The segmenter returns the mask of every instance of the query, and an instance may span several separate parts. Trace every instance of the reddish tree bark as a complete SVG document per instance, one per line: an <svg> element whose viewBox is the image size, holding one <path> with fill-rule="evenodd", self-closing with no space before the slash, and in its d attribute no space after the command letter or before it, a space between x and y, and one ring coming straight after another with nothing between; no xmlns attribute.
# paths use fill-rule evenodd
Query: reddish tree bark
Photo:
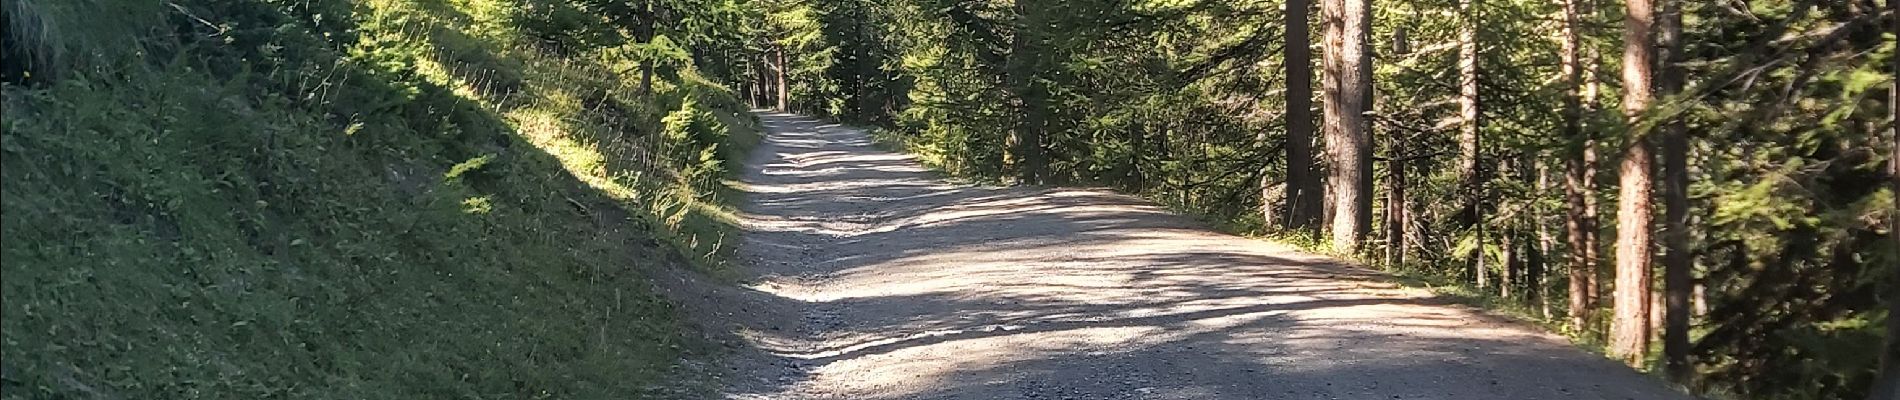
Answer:
<svg viewBox="0 0 1900 400"><path fill-rule="evenodd" d="M1323 102L1325 133L1329 170L1326 193L1332 200L1330 228L1333 248L1345 251L1358 251L1370 229L1371 211L1371 146L1369 121L1365 114L1369 109L1372 72L1369 52L1371 0L1323 0L1321 9L1326 29L1326 40L1323 60L1326 76L1323 81Z"/></svg>
<svg viewBox="0 0 1900 400"><path fill-rule="evenodd" d="M1656 47L1650 42L1655 26L1654 0L1627 0L1626 5L1623 68L1623 112L1632 127L1622 148L1619 170L1619 194L1617 216L1616 273L1614 304L1609 353L1633 367L1642 367L1651 339L1650 318L1651 264L1652 240L1650 231L1652 223L1650 190L1653 183L1654 160L1648 136L1640 127L1642 116L1653 100L1653 66L1656 59Z"/></svg>

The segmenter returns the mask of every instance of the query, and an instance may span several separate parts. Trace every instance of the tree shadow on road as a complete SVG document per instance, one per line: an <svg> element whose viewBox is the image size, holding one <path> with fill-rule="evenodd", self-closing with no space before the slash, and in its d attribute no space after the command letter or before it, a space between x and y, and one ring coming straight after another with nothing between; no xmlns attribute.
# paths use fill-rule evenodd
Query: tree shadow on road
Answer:
<svg viewBox="0 0 1900 400"><path fill-rule="evenodd" d="M1655 384L1611 362L1579 352L1561 341L1420 293L1403 290L1381 273L1267 243L1214 233L1201 224L1130 196L1082 189L951 185L907 156L876 150L861 132L779 114L765 119L772 131L746 178L751 197L743 256L751 261L761 288L797 316L763 316L759 323L794 321L798 327L755 340L778 368L736 386L738 397L791 398L1379 398L1675 398Z"/></svg>

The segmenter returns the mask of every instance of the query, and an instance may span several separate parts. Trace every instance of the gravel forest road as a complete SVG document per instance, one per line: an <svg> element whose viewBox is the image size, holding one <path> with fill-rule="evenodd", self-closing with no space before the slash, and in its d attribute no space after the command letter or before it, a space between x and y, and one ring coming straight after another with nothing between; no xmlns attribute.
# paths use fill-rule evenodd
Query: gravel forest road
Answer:
<svg viewBox="0 0 1900 400"><path fill-rule="evenodd" d="M1380 273L1269 242L1223 234L1134 197L1087 189L980 186L952 183L920 166L911 156L879 149L860 131L793 115L760 113L770 132L751 158L743 182L751 197L742 210L747 232L737 252L752 276L725 316L750 348L731 362L725 398L751 399L1689 399L1656 380L1569 345L1562 338L1399 286Z"/></svg>

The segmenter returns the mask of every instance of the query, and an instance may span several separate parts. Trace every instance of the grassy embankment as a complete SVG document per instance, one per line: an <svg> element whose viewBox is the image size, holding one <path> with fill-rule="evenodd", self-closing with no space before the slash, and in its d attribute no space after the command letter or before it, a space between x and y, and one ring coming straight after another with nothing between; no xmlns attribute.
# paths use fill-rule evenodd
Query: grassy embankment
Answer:
<svg viewBox="0 0 1900 400"><path fill-rule="evenodd" d="M755 136L755 124L728 90L698 77L687 60L666 64L650 92L640 93L634 58L598 21L559 2L528 0L221 1L5 0L7 61L0 176L5 335L0 348L0 398L599 398L649 394L684 353L696 350L670 305L650 292L644 271L686 262L719 272L732 226L721 181ZM560 52L545 44L551 33L565 41Z"/></svg>

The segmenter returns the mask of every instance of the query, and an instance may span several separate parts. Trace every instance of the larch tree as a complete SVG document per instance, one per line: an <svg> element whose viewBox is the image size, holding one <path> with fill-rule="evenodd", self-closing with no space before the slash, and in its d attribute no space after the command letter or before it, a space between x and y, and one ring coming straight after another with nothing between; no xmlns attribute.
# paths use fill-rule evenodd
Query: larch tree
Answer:
<svg viewBox="0 0 1900 400"><path fill-rule="evenodd" d="M1594 217L1586 211L1594 205L1587 201L1593 194L1595 163L1588 150L1595 145L1583 125L1585 72L1581 39L1581 0L1561 0L1561 39L1560 70L1564 87L1563 100L1562 128L1565 142L1564 167L1565 229L1568 247L1568 315L1573 329L1584 331L1589 326L1591 313L1594 308L1595 293L1591 281L1595 279L1596 272L1592 249L1596 246L1591 239L1595 226Z"/></svg>
<svg viewBox="0 0 1900 400"><path fill-rule="evenodd" d="M1465 195L1474 200L1478 193L1480 170L1480 134L1481 112L1479 102L1479 45L1478 40L1481 23L1479 14L1480 0L1459 0L1460 25L1458 37L1459 54L1458 59L1458 99L1460 120L1458 142L1459 149L1457 171L1459 184L1464 186ZM1473 209L1474 217L1482 212Z"/></svg>
<svg viewBox="0 0 1900 400"><path fill-rule="evenodd" d="M1641 129L1643 116L1653 100L1653 72L1657 50L1652 41L1656 21L1653 0L1627 0L1626 5L1625 30L1623 34L1624 54L1622 66L1623 90L1622 110L1631 127L1622 146L1619 163L1619 192L1617 216L1616 271L1614 304L1609 353L1627 364L1641 367L1651 341L1649 293L1651 289L1651 192L1654 162L1648 135Z"/></svg>
<svg viewBox="0 0 1900 400"><path fill-rule="evenodd" d="M1386 196L1384 224L1387 265L1394 267L1404 267L1407 247L1406 238L1406 229L1409 219L1407 194L1407 164L1410 160L1406 153L1406 136L1398 131L1386 135L1388 176L1386 180ZM1397 58L1403 58L1411 54L1411 44L1407 35L1408 28L1402 24L1393 31L1392 55Z"/></svg>
<svg viewBox="0 0 1900 400"><path fill-rule="evenodd" d="M1591 272L1587 284L1587 294L1592 309L1602 309L1605 292L1603 274L1601 200L1598 194L1599 174L1602 170L1601 147L1602 132L1600 127L1585 122L1583 134L1583 144L1580 158L1583 168L1579 171L1583 190L1583 202L1582 217L1587 224L1587 229L1582 232L1587 245L1580 249ZM1591 45L1583 54L1581 63L1583 92L1582 96L1583 112L1592 115L1603 112L1601 100L1606 82L1598 75L1603 71L1603 57L1600 49ZM1597 0L1581 0L1580 17L1591 18L1580 23L1581 32L1588 37L1595 31L1591 27L1601 25Z"/></svg>
<svg viewBox="0 0 1900 400"><path fill-rule="evenodd" d="M1479 162L1481 149L1480 125L1482 116L1479 103L1478 60L1479 55L1478 38L1481 22L1479 18L1479 0L1459 0L1458 69L1459 78L1458 83L1459 122L1457 180L1476 231L1476 241L1473 271L1477 285L1481 290L1487 286L1487 275L1489 268L1485 248L1486 237L1483 192Z"/></svg>
<svg viewBox="0 0 1900 400"><path fill-rule="evenodd" d="M1046 44L1045 3L1033 0L1016 0L1012 6L1015 31L1011 41L1006 70L1008 85L1013 96L1012 100L1019 113L1017 124L1008 137L1011 165L1021 182L1035 184L1044 183L1048 161L1042 150L1049 110L1047 106L1049 94L1040 76L1047 65L1041 61Z"/></svg>
<svg viewBox="0 0 1900 400"><path fill-rule="evenodd" d="M1663 193L1665 210L1664 233L1664 311L1665 321L1663 335L1665 373L1675 382L1686 382L1692 378L1693 368L1690 362L1691 345L1689 336L1690 316L1690 296L1692 289L1692 262L1688 228L1689 205L1688 194L1688 139L1685 125L1677 117L1662 124L1662 158L1664 173ZM1657 84L1659 94L1668 98L1679 93L1685 83L1684 71L1676 64L1682 59L1683 43L1682 8L1679 0L1659 0L1663 2L1659 24L1658 46L1663 52Z"/></svg>
<svg viewBox="0 0 1900 400"><path fill-rule="evenodd" d="M788 61L783 44L774 44L772 48L776 61L773 65L775 74L776 102L776 110L783 112L791 112L790 103L790 95L788 83Z"/></svg>
<svg viewBox="0 0 1900 400"><path fill-rule="evenodd" d="M1371 13L1371 0L1322 0L1322 18L1325 24L1323 95L1324 133L1328 158L1327 196L1331 198L1331 244L1337 250L1358 251L1365 236L1369 233L1371 217L1371 158L1370 121L1365 113L1369 110L1372 72L1369 48Z"/></svg>
<svg viewBox="0 0 1900 400"><path fill-rule="evenodd" d="M1283 228L1294 231L1309 231L1318 226L1324 190L1319 176L1314 172L1313 134L1315 129L1312 112L1312 66L1310 36L1310 16L1311 4L1306 0L1288 0L1285 6L1284 57L1286 86L1285 97L1285 160L1286 168L1285 184L1286 213ZM1272 178L1263 178L1263 184Z"/></svg>

